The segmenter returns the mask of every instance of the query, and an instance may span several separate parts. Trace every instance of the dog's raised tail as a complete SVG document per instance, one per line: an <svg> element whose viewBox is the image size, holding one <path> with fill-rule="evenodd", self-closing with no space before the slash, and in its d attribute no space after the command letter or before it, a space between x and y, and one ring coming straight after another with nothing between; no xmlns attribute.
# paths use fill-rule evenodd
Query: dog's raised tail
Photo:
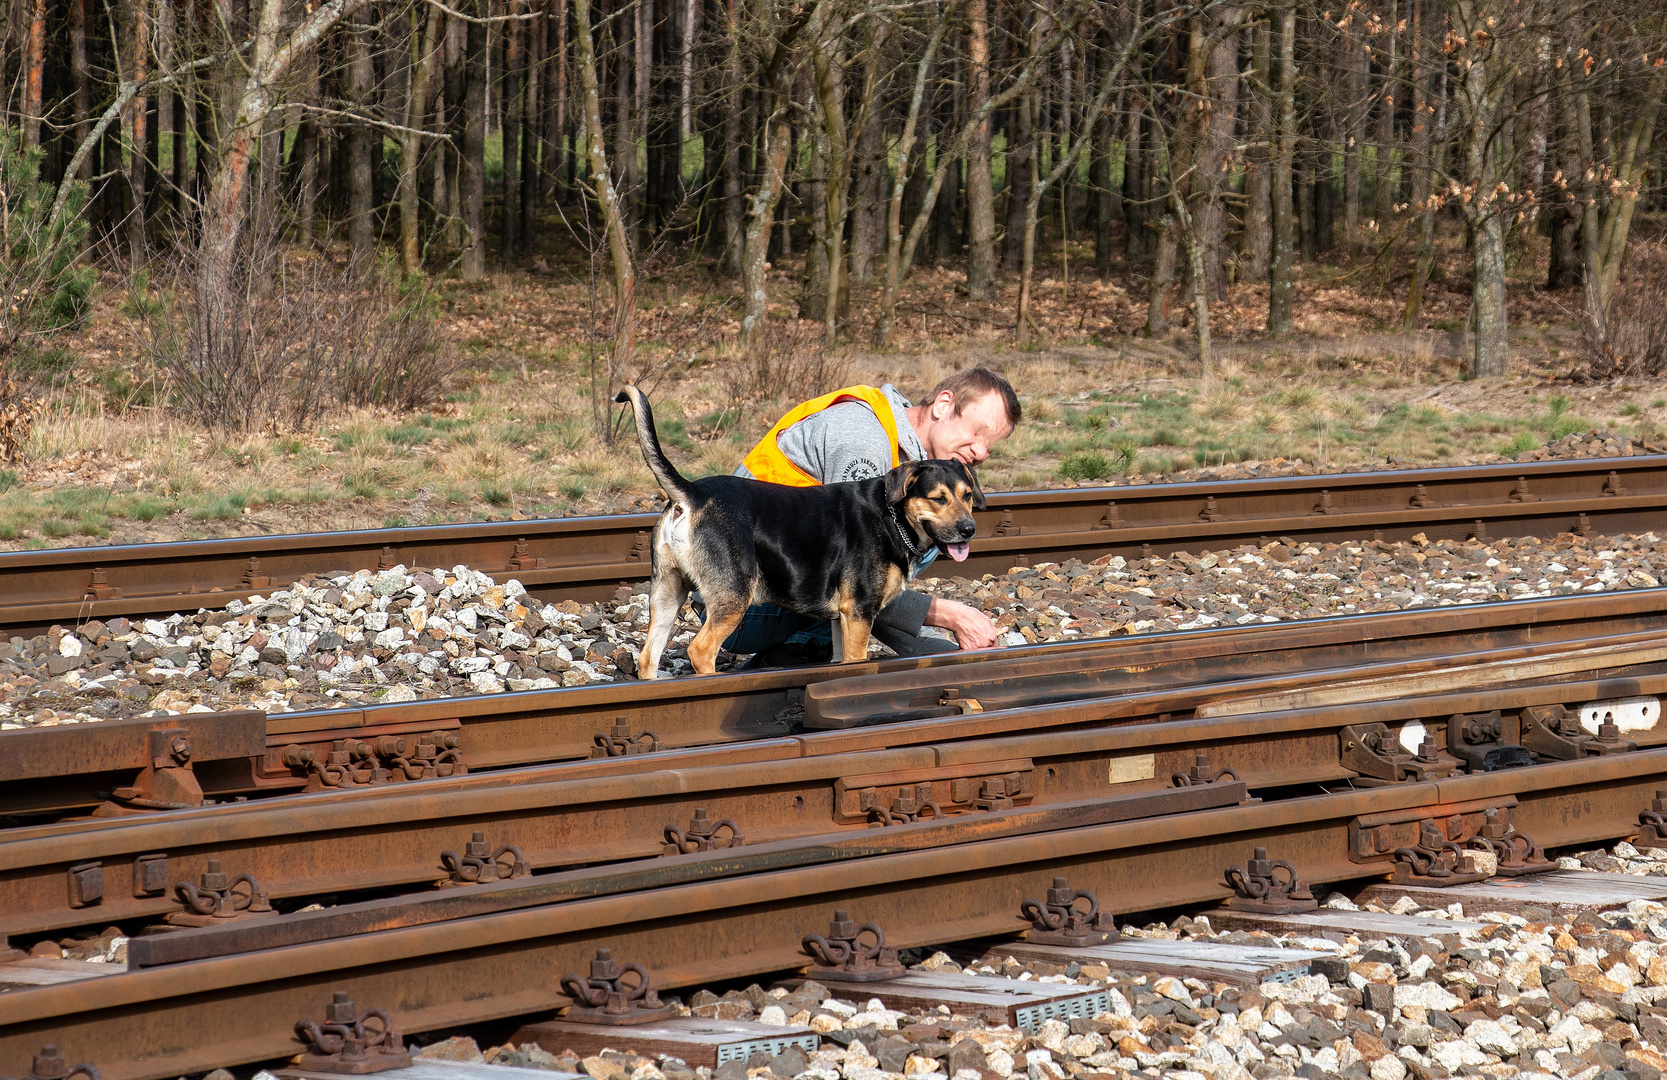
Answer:
<svg viewBox="0 0 1667 1080"><path fill-rule="evenodd" d="M668 497L675 501L688 503L693 493L693 487L675 468L666 456L657 437L652 410L648 399L635 385L627 384L614 398L617 403L630 404L633 410L639 440L645 462Z"/></svg>

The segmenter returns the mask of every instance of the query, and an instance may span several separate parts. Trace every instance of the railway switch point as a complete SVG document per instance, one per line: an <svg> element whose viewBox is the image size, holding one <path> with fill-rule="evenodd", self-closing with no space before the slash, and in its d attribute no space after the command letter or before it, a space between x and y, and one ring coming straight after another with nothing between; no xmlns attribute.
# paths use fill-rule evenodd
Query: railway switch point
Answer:
<svg viewBox="0 0 1667 1080"><path fill-rule="evenodd" d="M783 1027L750 1021L711 1019L689 1016L636 1026L624 1027L571 1022L565 1019L524 1025L509 1040L518 1046L529 1041L556 1055L568 1049L582 1056L600 1052L606 1048L631 1051L649 1057L668 1055L679 1058L691 1068L703 1067L714 1068L731 1061L748 1062L756 1053L774 1057L795 1046L808 1055L820 1047L819 1035L809 1028Z"/></svg>

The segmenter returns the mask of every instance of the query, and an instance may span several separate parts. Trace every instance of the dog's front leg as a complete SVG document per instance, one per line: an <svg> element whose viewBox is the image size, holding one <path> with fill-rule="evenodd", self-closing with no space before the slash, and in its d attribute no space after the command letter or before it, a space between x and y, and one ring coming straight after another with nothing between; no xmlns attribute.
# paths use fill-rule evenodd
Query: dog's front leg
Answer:
<svg viewBox="0 0 1667 1080"><path fill-rule="evenodd" d="M858 662L867 659L869 641L871 633L871 622L858 616L841 614L840 618L833 623L834 643L834 660L848 662Z"/></svg>

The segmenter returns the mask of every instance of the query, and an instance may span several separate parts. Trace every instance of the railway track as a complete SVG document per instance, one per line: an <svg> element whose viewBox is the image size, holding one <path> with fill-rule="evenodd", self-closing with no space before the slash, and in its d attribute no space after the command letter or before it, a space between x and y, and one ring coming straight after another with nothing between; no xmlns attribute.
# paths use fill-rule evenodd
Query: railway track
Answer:
<svg viewBox="0 0 1667 1080"><path fill-rule="evenodd" d="M961 712L970 706L942 701L946 688L989 709L1185 684L1200 684L1488 650L1542 647L1589 637L1649 633L1667 625L1667 589L1643 590L1450 607L1439 612L1410 611L1033 646L992 652L630 683L281 714L240 713L192 714L0 732L0 812L18 820L93 811L121 814L159 803L177 806L306 791L376 788L525 765L715 745L751 746L802 732ZM183 738L187 760L168 756Z"/></svg>
<svg viewBox="0 0 1667 1080"><path fill-rule="evenodd" d="M338 993L391 1009L402 1031L421 1032L543 1012L569 1003L559 973L582 970L599 946L648 962L656 985L672 990L801 966L800 941L838 907L886 925L891 945L926 946L1011 934L1020 902L1062 875L1119 914L1220 901L1224 869L1264 846L1318 884L1405 874L1408 852L1500 845L1499 834L1533 838L1502 852L1529 871L1545 864L1534 850L1632 836L1667 782L1667 735L1658 700L1667 689L1667 588L1642 590L1030 647L999 652L302 713L189 715L0 734L0 812L23 816L104 813L0 830L0 930L23 948L72 928L118 924L131 936L126 967L69 962L43 986L14 980L0 960L0 1070L17 1072L46 1043L118 1080L146 1080L293 1054L292 1026ZM1395 489L1309 477L1327 513L1273 514L1315 492L1265 489L1267 516L1230 520L1221 489L1199 510L1200 484L1107 490L1150 495L1154 521L1194 500L1191 521L1142 530L1157 547L1215 547L1264 535L1361 537L1361 530L1559 532L1581 525L1644 532L1662 458L1631 458L1561 474L1512 465L1494 477L1456 476L1475 501L1421 479L1424 505L1389 512ZM1117 551L1124 540L1102 493L1077 491L1076 514L1098 506L1102 525L1030 531L1014 512L984 559L1052 558ZM1507 506L1523 511L1438 520L1426 512ZM192 794L206 805L160 811L155 793Z"/></svg>
<svg viewBox="0 0 1667 1080"><path fill-rule="evenodd" d="M582 970L599 945L650 960L655 984L675 988L793 969L801 964L800 938L824 926L830 909L847 909L885 925L895 946L922 946L1012 933L1019 903L1058 876L1097 892L1106 911L1129 912L1215 901L1227 894L1220 875L1259 846L1295 863L1310 882L1337 882L1384 874L1390 865L1375 851L1362 852L1362 835L1391 844L1415 844L1426 826L1464 843L1504 821L1549 847L1627 836L1667 773L1667 748L1489 773L1126 820L1104 820L1105 804L1047 816L1019 808L831 838L818 837L474 886L469 889L178 933L214 939L221 954L0 993L0 1062L23 1062L46 1041L122 1080L158 1078L293 1054L292 1020L314 1014L333 992L389 1006L407 1033L546 1011L566 1003L558 972Z"/></svg>
<svg viewBox="0 0 1667 1080"><path fill-rule="evenodd" d="M1316 542L1371 538L1406 539L1421 531L1434 541L1479 535L1549 537L1565 531L1642 532L1654 526L1667 499L1667 455L1255 479L992 494L968 561L955 569L966 576L1003 572L1016 563L1227 547L1277 536ZM463 566L517 578L540 600L596 600L612 595L619 585L646 579L652 514L627 515L0 553L0 629L28 636L56 623L173 613L269 592L309 575L393 566Z"/></svg>

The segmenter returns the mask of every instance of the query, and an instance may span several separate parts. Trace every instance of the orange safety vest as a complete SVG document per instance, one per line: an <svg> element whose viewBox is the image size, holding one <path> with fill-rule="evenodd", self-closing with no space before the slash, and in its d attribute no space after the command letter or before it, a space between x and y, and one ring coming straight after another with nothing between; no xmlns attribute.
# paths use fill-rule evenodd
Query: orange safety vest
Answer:
<svg viewBox="0 0 1667 1080"><path fill-rule="evenodd" d="M892 469L900 464L897 426L894 412L889 400L882 390L867 385L857 385L844 388L803 403L784 415L747 455L742 462L752 476L761 481L791 486L819 486L821 482L804 471L782 452L778 444L779 435L795 424L838 403L855 400L867 404L877 417L888 438Z"/></svg>

